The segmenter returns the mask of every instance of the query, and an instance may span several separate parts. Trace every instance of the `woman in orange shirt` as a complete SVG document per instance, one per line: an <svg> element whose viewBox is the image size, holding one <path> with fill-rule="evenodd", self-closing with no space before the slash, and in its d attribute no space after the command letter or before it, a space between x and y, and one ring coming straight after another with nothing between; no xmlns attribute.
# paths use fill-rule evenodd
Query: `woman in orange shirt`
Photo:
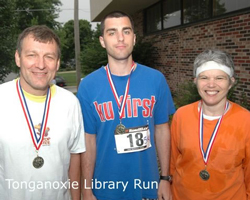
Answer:
<svg viewBox="0 0 250 200"><path fill-rule="evenodd" d="M173 176L172 191L174 200L250 200L250 124L250 112L237 104L229 101L227 97L228 92L234 83L234 65L230 56L226 53L219 50L207 50L197 56L194 62L194 83L196 84L201 100L197 102L184 106L178 109L173 118L171 128L171 164L170 171Z"/></svg>

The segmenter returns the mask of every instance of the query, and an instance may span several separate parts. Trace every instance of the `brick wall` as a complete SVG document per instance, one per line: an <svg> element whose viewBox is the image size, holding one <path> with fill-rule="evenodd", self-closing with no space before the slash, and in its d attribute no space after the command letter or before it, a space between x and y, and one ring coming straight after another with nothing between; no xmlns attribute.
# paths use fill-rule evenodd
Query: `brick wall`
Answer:
<svg viewBox="0 0 250 200"><path fill-rule="evenodd" d="M187 80L192 80L192 73L193 69L192 66L194 59L199 53L208 48L217 48L226 51L231 54L234 61L236 77L238 78L239 82L236 88L235 93L238 101L240 100L242 91L246 94L250 103L250 11L249 13L241 14L207 22L203 22L197 24L175 29L162 31L155 34L144 36L146 40L154 41L153 42L155 49L153 56L155 61L154 63L154 67L160 70L166 77L171 90L177 92L178 85ZM134 15L135 25L136 32L140 35L143 35L143 13L141 12Z"/></svg>

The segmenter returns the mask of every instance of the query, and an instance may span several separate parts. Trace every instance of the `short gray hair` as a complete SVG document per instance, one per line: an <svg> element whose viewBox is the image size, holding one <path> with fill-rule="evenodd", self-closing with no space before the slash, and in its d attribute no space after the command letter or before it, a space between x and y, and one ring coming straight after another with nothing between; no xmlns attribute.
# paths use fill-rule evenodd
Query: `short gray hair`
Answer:
<svg viewBox="0 0 250 200"><path fill-rule="evenodd" d="M232 72L232 76L234 76L234 64L232 59L230 55L227 53L221 50L215 49L208 49L199 54L195 59L193 67L193 74L195 78L196 76L196 72L198 67L199 67L205 63L209 61L213 61L217 63L225 66L230 68Z"/></svg>

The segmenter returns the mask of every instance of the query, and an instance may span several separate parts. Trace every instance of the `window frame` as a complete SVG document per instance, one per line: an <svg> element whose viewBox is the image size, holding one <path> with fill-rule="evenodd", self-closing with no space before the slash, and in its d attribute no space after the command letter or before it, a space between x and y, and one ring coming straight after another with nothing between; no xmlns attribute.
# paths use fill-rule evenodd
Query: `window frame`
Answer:
<svg viewBox="0 0 250 200"><path fill-rule="evenodd" d="M203 19L186 23L184 23L184 8L183 10L184 3L182 3L186 0L179 0L180 2L180 12L181 14L180 25L173 26L166 28L164 28L164 24L163 7L163 1L165 0L159 0L158 2L145 9L144 10L144 30L143 28L144 34L151 34L159 32L166 30L173 29L181 27L189 26L200 22L210 21L218 19L224 18L227 16L235 15L243 13L250 12L250 6L248 7L237 10L235 10L223 13L224 14L214 15L213 9L214 5L214 4L213 0L209 0L209 5L208 12L210 17ZM147 32L147 11L157 5L158 4L160 4L160 8L161 12L160 17L161 15L161 30L154 31L150 32ZM231 0L233 1L235 0Z"/></svg>

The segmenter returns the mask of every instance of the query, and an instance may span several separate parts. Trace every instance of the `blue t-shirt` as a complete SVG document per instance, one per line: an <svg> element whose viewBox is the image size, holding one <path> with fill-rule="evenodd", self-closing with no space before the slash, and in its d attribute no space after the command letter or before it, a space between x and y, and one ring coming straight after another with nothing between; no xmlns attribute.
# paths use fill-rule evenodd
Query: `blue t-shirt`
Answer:
<svg viewBox="0 0 250 200"><path fill-rule="evenodd" d="M139 64L131 75L128 96L126 103L125 111L122 120L122 124L128 128L148 125L150 130L151 147L149 149L137 152L120 154L117 154L114 134L116 126L120 123L118 110L118 106L116 102L108 80L105 68L102 67L84 78L81 82L78 91L77 96L81 104L84 120L85 131L90 134L96 134L96 143L97 147L96 156L96 161L93 180L93 191L98 200L140 200L143 198L157 198L157 191L159 176L154 136L154 125L162 124L168 122L169 116L175 112L175 109L169 88L164 75L157 70ZM129 76L118 76L112 75L113 82L119 97L123 96L127 82Z"/></svg>

